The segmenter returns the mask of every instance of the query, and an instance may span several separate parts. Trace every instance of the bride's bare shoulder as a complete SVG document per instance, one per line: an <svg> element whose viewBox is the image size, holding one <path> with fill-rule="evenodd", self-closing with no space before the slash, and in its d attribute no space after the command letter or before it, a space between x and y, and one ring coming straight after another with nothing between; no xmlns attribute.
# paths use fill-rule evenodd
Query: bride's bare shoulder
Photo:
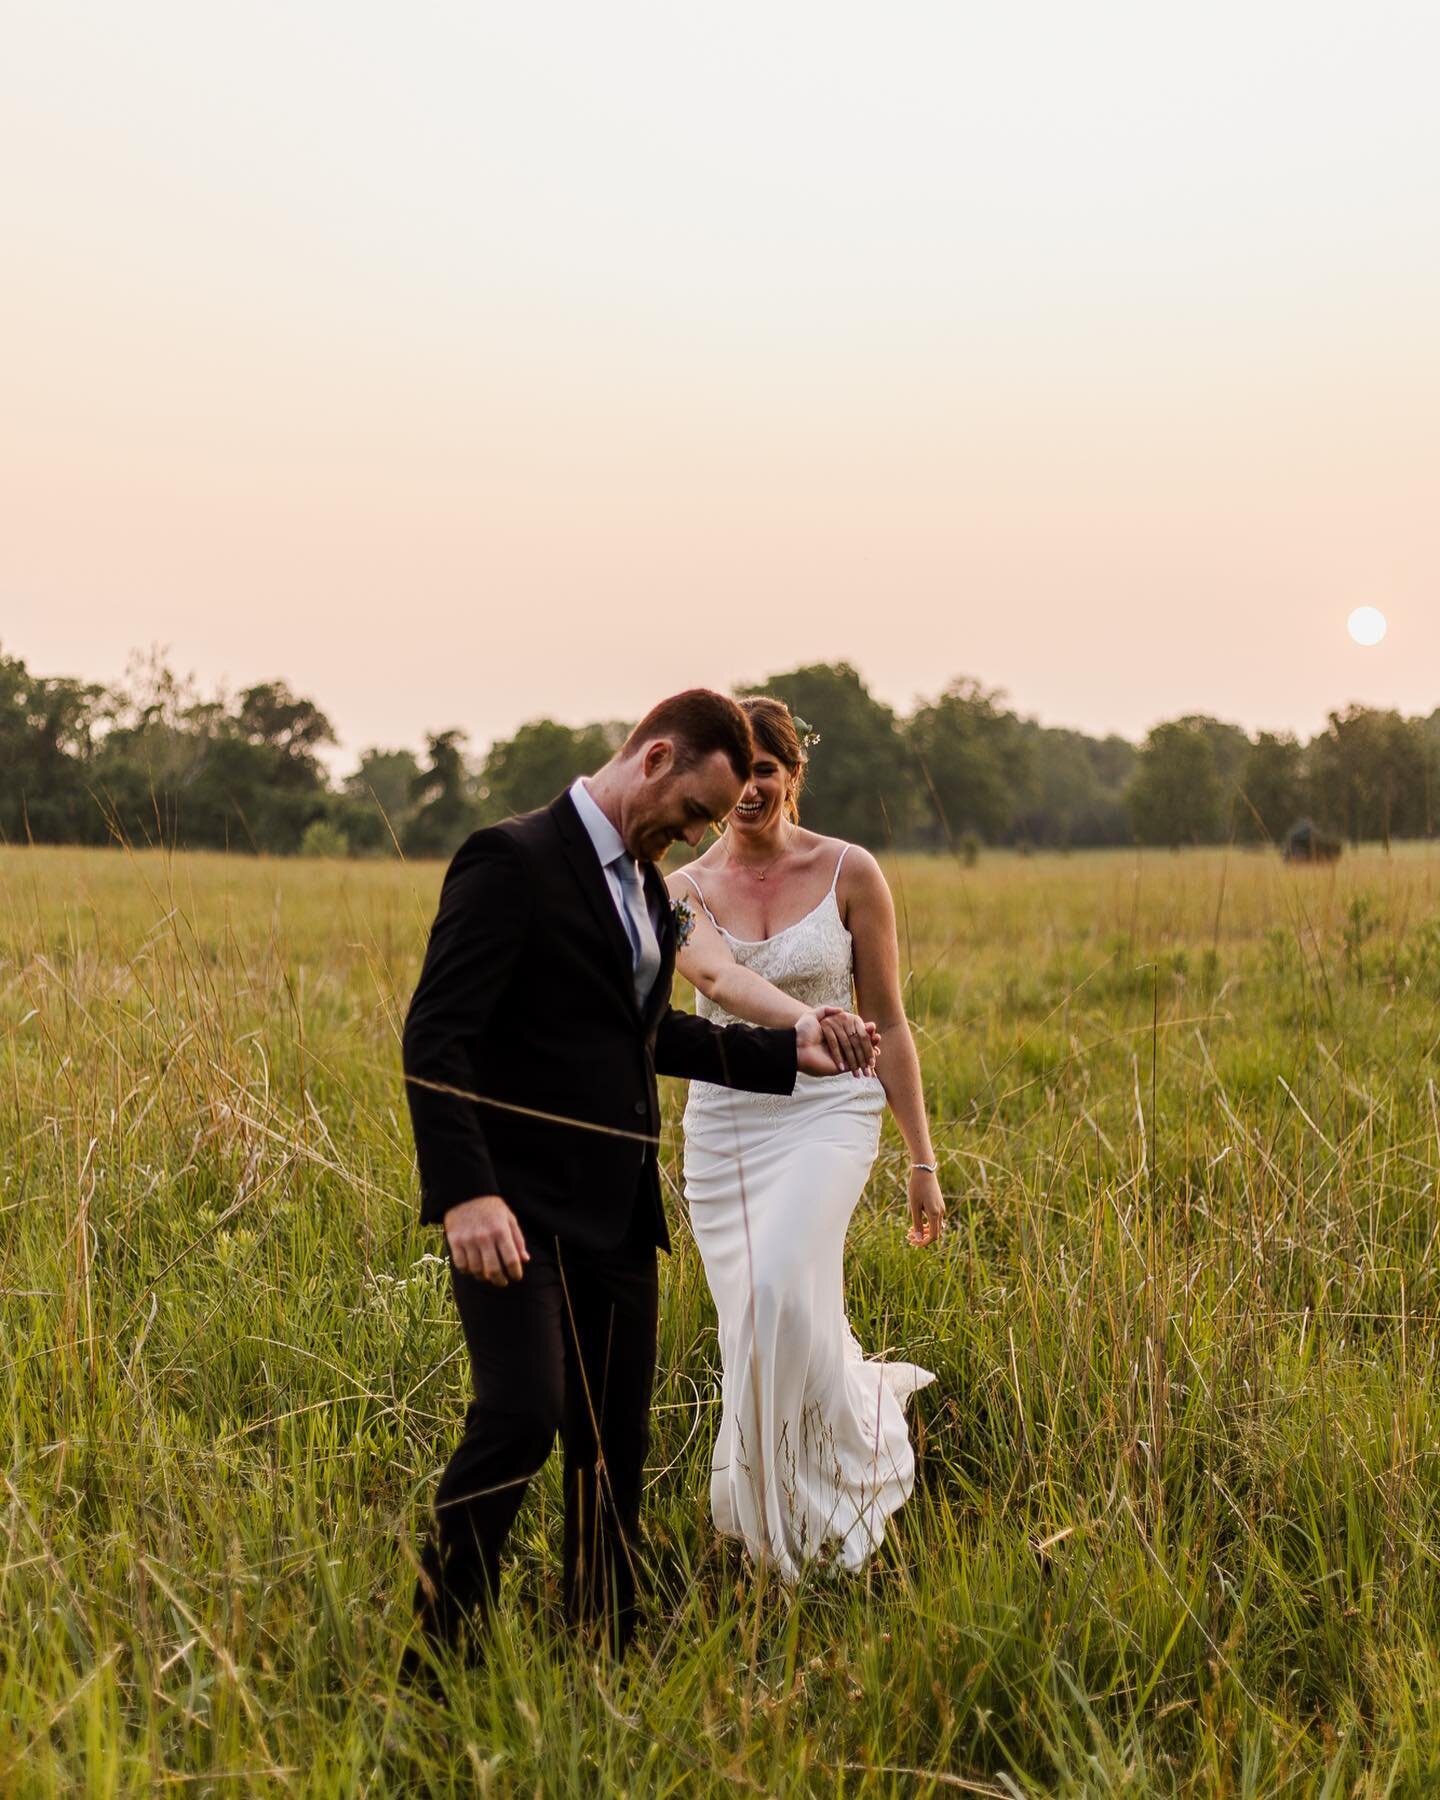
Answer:
<svg viewBox="0 0 1440 1800"><path fill-rule="evenodd" d="M811 861L818 863L827 859L834 862L845 849L845 840L826 836L797 824L790 848Z"/></svg>
<svg viewBox="0 0 1440 1800"><path fill-rule="evenodd" d="M863 904L882 890L888 894L888 884L879 863L873 854L863 846L834 839L838 860L837 887L842 909L852 901Z"/></svg>
<svg viewBox="0 0 1440 1800"><path fill-rule="evenodd" d="M812 832L805 832L803 846L819 861L827 861L841 870L842 874L853 864L863 860L874 861L869 852L859 845L839 837L825 836Z"/></svg>

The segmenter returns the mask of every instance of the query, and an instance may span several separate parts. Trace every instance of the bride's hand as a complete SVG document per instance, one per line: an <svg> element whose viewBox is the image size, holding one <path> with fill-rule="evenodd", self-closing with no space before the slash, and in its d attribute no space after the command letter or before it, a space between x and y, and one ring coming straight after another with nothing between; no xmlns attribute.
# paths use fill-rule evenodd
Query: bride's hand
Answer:
<svg viewBox="0 0 1440 1800"><path fill-rule="evenodd" d="M946 1209L938 1177L930 1171L916 1168L911 1170L908 1185L908 1200L911 1223L907 1238L908 1243L916 1246L937 1244L943 1234Z"/></svg>
<svg viewBox="0 0 1440 1800"><path fill-rule="evenodd" d="M847 1029L843 1022L854 1018L840 1009L828 1008L801 1014L795 1025L798 1070L811 1076L829 1077L843 1073L848 1069L857 1076L867 1073L878 1050L878 1035L872 1038L873 1027L866 1028L860 1020L853 1021L859 1031ZM829 1017L822 1019L821 1014L837 1015L833 1023Z"/></svg>
<svg viewBox="0 0 1440 1800"><path fill-rule="evenodd" d="M836 1007L815 1008L815 1016L819 1023L823 1043L830 1052L838 1071L848 1070L856 1075L873 1074L880 1052L881 1038L874 1024L865 1021L855 1014Z"/></svg>

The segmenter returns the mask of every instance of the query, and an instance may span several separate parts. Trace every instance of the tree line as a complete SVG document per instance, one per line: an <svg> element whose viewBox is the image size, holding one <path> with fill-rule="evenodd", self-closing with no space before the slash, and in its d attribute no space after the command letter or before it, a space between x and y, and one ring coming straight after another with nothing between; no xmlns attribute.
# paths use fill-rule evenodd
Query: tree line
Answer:
<svg viewBox="0 0 1440 1800"><path fill-rule="evenodd" d="M1308 742L1195 714L1157 724L1142 743L1041 725L1006 706L1004 693L962 677L903 717L872 695L858 671L844 662L792 668L742 691L780 696L819 736L807 773L804 818L815 829L876 848L977 850L981 844L1046 847L1279 841L1302 816L1352 842L1433 835L1440 788L1440 708L1423 718L1356 705L1329 714L1326 729ZM278 680L207 697L155 654L135 660L116 687L30 673L24 662L0 653L0 837L11 843L132 843L284 854L448 856L476 826L544 804L577 775L597 768L627 735L623 720L575 727L539 718L475 755L459 727L427 735L423 756L405 748L368 748L350 774L335 782L320 757L336 736L321 707Z"/></svg>

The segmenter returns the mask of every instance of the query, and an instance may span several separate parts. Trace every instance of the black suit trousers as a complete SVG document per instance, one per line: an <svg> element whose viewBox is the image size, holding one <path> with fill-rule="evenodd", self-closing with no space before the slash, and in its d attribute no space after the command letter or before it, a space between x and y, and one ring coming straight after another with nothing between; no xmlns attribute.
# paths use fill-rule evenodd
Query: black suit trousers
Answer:
<svg viewBox="0 0 1440 1800"><path fill-rule="evenodd" d="M637 1204L628 1234L614 1250L572 1249L554 1237L526 1239L532 1256L520 1281L501 1288L452 1269L452 1286L470 1357L473 1393L462 1439L436 1489L434 1530L424 1548L415 1609L428 1637L454 1645L483 1621L498 1590L501 1550L530 1480L544 1466L558 1431L564 1454L564 1599L569 1622L600 1625L615 1649L622 1651L635 1627L640 1508L654 1376L658 1309L657 1256L649 1207Z"/></svg>

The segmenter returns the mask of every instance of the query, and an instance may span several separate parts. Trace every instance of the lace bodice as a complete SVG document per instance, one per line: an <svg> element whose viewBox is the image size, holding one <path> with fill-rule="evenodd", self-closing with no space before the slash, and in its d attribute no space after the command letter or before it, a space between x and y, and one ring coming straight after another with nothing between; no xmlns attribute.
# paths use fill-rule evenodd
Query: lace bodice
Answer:
<svg viewBox="0 0 1440 1800"><path fill-rule="evenodd" d="M829 893L804 918L762 940L740 939L721 925L710 910L699 884L688 873L684 876L715 928L723 935L736 960L809 1009L823 1005L853 1008L853 941L840 912L837 895L838 882L846 851L841 852ZM787 1113L795 1097L813 1089L826 1091L830 1102L869 1113L884 1106L883 1090L876 1078L857 1082L799 1074L794 1095L741 1094L700 1081L691 1081L686 1115L691 1118L715 1106L740 1104L757 1115L778 1119ZM696 1005L698 1016L722 1025L744 1022L697 990Z"/></svg>
<svg viewBox="0 0 1440 1800"><path fill-rule="evenodd" d="M755 971L767 981L807 1007L830 1005L848 1009L852 1006L853 960L851 935L841 919L834 888L805 918L764 940L740 940L715 921L738 963ZM723 1024L738 1022L734 1016L699 992L696 1001L699 1016Z"/></svg>

